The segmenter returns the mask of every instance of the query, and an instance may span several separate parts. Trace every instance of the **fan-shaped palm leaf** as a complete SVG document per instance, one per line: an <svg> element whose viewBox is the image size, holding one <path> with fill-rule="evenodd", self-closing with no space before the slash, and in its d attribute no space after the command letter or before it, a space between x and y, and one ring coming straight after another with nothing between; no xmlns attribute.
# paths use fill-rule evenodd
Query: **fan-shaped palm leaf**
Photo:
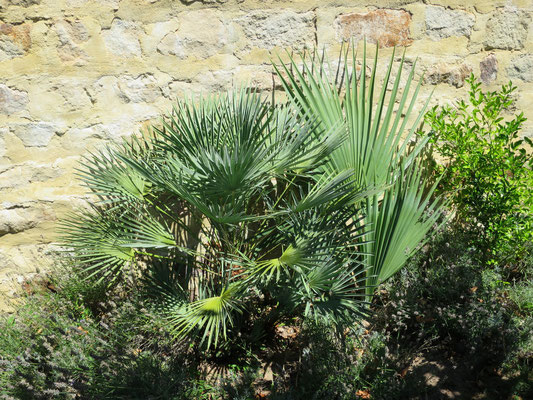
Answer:
<svg viewBox="0 0 533 400"><path fill-rule="evenodd" d="M347 132L348 139L330 154L328 168L338 172L353 171L354 188L385 188L383 194L370 196L364 201L366 216L364 223L373 230L372 240L365 245L365 263L372 266L369 275L369 287L382 282L403 266L406 260L415 250L441 214L439 200L431 199L435 186L429 185L420 171L420 164L414 161L425 147L428 137L423 135L417 142L413 140L428 103L429 97L417 113L413 114L422 80L411 90L416 62L410 70L401 93L400 86L405 61L402 55L396 75L392 75L395 55L393 51L380 91L376 89L378 53L377 48L371 72L367 77L366 43L358 78L357 73L358 64L354 47L341 53L335 81L327 72L332 69L326 60L315 53L309 58L303 55L301 68L294 59L275 67L290 98L304 118L319 121L325 130L342 123ZM426 209L433 214L429 217L425 214Z"/></svg>

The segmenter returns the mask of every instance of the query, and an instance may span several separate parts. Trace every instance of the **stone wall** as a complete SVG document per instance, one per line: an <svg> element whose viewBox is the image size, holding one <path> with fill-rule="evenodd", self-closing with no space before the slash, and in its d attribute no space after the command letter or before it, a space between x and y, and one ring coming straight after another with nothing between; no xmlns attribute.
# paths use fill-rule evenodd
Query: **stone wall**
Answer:
<svg viewBox="0 0 533 400"><path fill-rule="evenodd" d="M6 297L15 295L25 277L50 268L53 261L49 255L56 233L56 221L73 206L82 202L84 192L73 178L77 160L90 149L133 133L168 109L175 97L192 92L210 93L223 90L244 81L263 90L272 90L273 78L269 60L275 52L287 47L298 49L324 45L329 53L336 54L342 40L367 38L370 43L380 42L384 60L392 52L392 46L406 46L409 63L418 57L418 73L426 72L423 97L435 87L434 103L450 102L465 95L464 79L472 72L480 76L488 89L513 79L519 87L518 106L531 120L524 131L527 136L533 131L533 2L529 0L478 0L469 2L454 0L384 0L371 2L362 0L57 0L0 0L0 310L10 310Z"/></svg>

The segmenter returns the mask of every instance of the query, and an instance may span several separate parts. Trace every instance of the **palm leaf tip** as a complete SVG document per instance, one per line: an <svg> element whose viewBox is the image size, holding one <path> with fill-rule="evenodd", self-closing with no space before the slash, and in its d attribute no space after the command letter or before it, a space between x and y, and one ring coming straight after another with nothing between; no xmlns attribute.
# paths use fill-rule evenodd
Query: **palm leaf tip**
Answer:
<svg viewBox="0 0 533 400"><path fill-rule="evenodd" d="M289 266L294 266L298 264L301 260L302 258L302 251L298 248L295 247L291 245L289 245L283 252L281 256L279 258L279 262Z"/></svg>

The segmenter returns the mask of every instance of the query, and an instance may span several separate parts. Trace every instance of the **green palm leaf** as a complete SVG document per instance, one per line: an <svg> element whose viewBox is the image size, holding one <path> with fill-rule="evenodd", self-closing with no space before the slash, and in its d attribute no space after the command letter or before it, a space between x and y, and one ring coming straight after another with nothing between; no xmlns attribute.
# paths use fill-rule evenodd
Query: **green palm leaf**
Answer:
<svg viewBox="0 0 533 400"><path fill-rule="evenodd" d="M413 116L422 79L411 92L416 62L412 67L403 86L403 93L400 89L405 60L402 55L397 72L393 77L394 56L393 52L380 89L376 89L378 53L377 48L370 74L367 76L366 43L363 52L360 77L356 72L357 66L356 53L353 47L341 53L340 65L336 75L342 79L335 82L326 71L331 70L327 62L315 53L309 58L302 56L301 65L291 57L289 64L282 63L275 68L291 101L300 111L302 117L320 122L324 130L343 124L348 139L332 152L325 167L338 173L352 171L355 191L364 188L384 188L382 195L373 194L361 203L365 206L366 217L363 222L373 230L370 242L365 245L365 264L373 266L369 272L369 287L382 282L403 266L408 257L413 254L442 212L438 199L432 199L435 186L429 184L421 172L421 165L416 161L428 141L427 135L415 136L430 98L424 102L422 108ZM426 211L432 214L429 218Z"/></svg>

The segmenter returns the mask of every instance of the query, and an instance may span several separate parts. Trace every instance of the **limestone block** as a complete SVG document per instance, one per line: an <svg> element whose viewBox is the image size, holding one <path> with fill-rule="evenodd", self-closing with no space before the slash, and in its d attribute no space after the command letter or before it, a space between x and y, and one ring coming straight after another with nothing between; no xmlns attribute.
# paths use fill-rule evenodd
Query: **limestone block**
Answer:
<svg viewBox="0 0 533 400"><path fill-rule="evenodd" d="M0 210L0 237L6 234L13 234L21 232L31 228L35 227L37 223L28 213L20 212L16 209L9 209L5 210Z"/></svg>
<svg viewBox="0 0 533 400"><path fill-rule="evenodd" d="M315 40L315 16L314 12L297 12L290 10L256 10L236 19L236 23L241 27L244 33L247 44L247 48L252 47L256 47L269 50L278 47L283 48L290 47L296 50L314 46Z"/></svg>
<svg viewBox="0 0 533 400"><path fill-rule="evenodd" d="M31 183L44 182L61 176L64 172L64 170L52 164L44 164L32 161L0 169L0 189L4 189L19 188ZM37 205L39 203L35 202L30 205L32 207Z"/></svg>
<svg viewBox="0 0 533 400"><path fill-rule="evenodd" d="M173 100L177 98L190 95L191 93L201 95L210 95L226 91L232 88L233 80L233 71L218 70L216 71L207 71L199 73L191 80L177 80L170 83L165 93L166 96Z"/></svg>
<svg viewBox="0 0 533 400"><path fill-rule="evenodd" d="M533 54L523 54L516 57L511 60L511 65L507 68L507 72L509 77L514 79L516 78L526 82L533 82Z"/></svg>
<svg viewBox="0 0 533 400"><path fill-rule="evenodd" d="M13 126L12 129L13 133L23 142L26 147L46 147L54 135L59 132L58 126L55 124L44 122L36 122L38 123L18 124Z"/></svg>
<svg viewBox="0 0 533 400"><path fill-rule="evenodd" d="M22 186L28 183L27 177L23 176L22 172L22 168L19 166L13 166L11 165L7 167L0 167L0 189L8 189Z"/></svg>
<svg viewBox="0 0 533 400"><path fill-rule="evenodd" d="M230 29L220 20L221 16L216 10L198 10L181 13L178 18L179 28L166 34L162 39L157 46L157 51L164 55L170 55L178 57L182 59L192 56L200 58L207 58L220 52L231 42L231 36ZM160 28L166 28L162 25L155 28L154 34L158 35ZM200 29L198 24L202 24Z"/></svg>
<svg viewBox="0 0 533 400"><path fill-rule="evenodd" d="M491 53L480 62L480 77L483 83L488 84L496 80L498 71L498 61L494 53Z"/></svg>
<svg viewBox="0 0 533 400"><path fill-rule="evenodd" d="M138 37L137 26L135 23L118 19L114 19L110 29L103 31L102 35L107 49L112 55L122 57L141 57L141 46Z"/></svg>
<svg viewBox="0 0 533 400"><path fill-rule="evenodd" d="M30 115L29 119L33 121L46 121L55 122L55 119L59 117L60 114L66 111L65 106L65 97L57 90L53 88L56 83L49 84L49 82L35 81L29 79L25 79L27 83L29 102L27 108Z"/></svg>
<svg viewBox="0 0 533 400"><path fill-rule="evenodd" d="M145 54L153 54L157 52L164 54L165 50L164 48L165 44L161 44L162 48L160 52L157 48L162 40L166 36L171 33L176 32L179 28L179 24L176 17L166 21L147 24L143 26L145 34L142 38L143 39L141 43L143 52Z"/></svg>
<svg viewBox="0 0 533 400"><path fill-rule="evenodd" d="M152 103L162 95L161 91L156 80L152 74L142 74L136 77L128 76L121 77L118 81L118 86L119 96L123 101L127 103L131 102L136 103L140 103L144 102L148 103Z"/></svg>
<svg viewBox="0 0 533 400"><path fill-rule="evenodd" d="M60 82L53 85L51 89L58 92L64 98L63 111L77 111L90 106L92 103L91 99L87 91L82 82L73 79L71 80L63 80Z"/></svg>
<svg viewBox="0 0 533 400"><path fill-rule="evenodd" d="M107 123L97 124L91 128L98 133L94 135L98 135L106 139L116 140L124 136L128 136L134 133L135 125L132 121L127 120L125 121L116 121Z"/></svg>
<svg viewBox="0 0 533 400"><path fill-rule="evenodd" d="M9 0L9 3L20 6L24 7L28 7L32 5L40 4L41 2L41 0Z"/></svg>
<svg viewBox="0 0 533 400"><path fill-rule="evenodd" d="M202 84L205 93L209 94L226 91L231 89L233 81L233 71L221 70L216 71L210 71L199 74L195 79L197 82Z"/></svg>
<svg viewBox="0 0 533 400"><path fill-rule="evenodd" d="M99 78L91 85L87 89L89 95L92 101L106 105L112 103L114 97L116 97L118 90L118 78L114 76L110 76L106 75Z"/></svg>
<svg viewBox="0 0 533 400"><path fill-rule="evenodd" d="M61 158L55 162L51 164L42 164L34 162L29 162L24 165L24 169L27 171L29 183L42 182L54 179L64 174L64 170L57 165ZM32 204L29 206L34 207L39 203Z"/></svg>
<svg viewBox="0 0 533 400"><path fill-rule="evenodd" d="M6 60L25 55L31 46L30 28L29 24L16 25L1 23L0 26L0 62Z"/></svg>
<svg viewBox="0 0 533 400"><path fill-rule="evenodd" d="M283 88L280 80L274 72L273 68L270 66L262 66L248 65L246 66L239 66L236 70L234 79L237 84L244 84L258 91L270 91L274 89L279 90Z"/></svg>
<svg viewBox="0 0 533 400"><path fill-rule="evenodd" d="M25 109L28 103L28 95L26 92L13 89L3 84L0 84L0 114L5 114L9 115L23 110Z"/></svg>
<svg viewBox="0 0 533 400"><path fill-rule="evenodd" d="M357 41L361 40L365 38L370 43L379 43L379 47L407 46L413 43L409 36L409 28L411 21L411 15L407 12L403 10L380 9L366 13L354 13L339 15L334 22L337 36L340 41L346 41L350 40Z"/></svg>
<svg viewBox="0 0 533 400"><path fill-rule="evenodd" d="M61 42L68 42L81 43L87 41L90 37L90 36L86 27L80 20L64 20L55 24L55 29Z"/></svg>
<svg viewBox="0 0 533 400"><path fill-rule="evenodd" d="M100 140L104 138L100 131L93 126L80 128L76 127L71 128L67 130L65 134L62 138L62 146L67 150L75 152L80 154L84 154L87 150L89 141Z"/></svg>
<svg viewBox="0 0 533 400"><path fill-rule="evenodd" d="M53 267L54 262L52 255L58 250L54 245L32 244L30 245L25 245L6 247L0 248L0 313L9 312L14 312L16 304L20 301L19 300L23 282L42 276ZM32 259L32 263L27 261Z"/></svg>
<svg viewBox="0 0 533 400"><path fill-rule="evenodd" d="M475 20L474 14L458 10L451 10L443 7L433 6L427 6L425 13L426 32L431 39L436 40L452 36L470 36Z"/></svg>
<svg viewBox="0 0 533 400"><path fill-rule="evenodd" d="M487 49L518 50L523 48L527 39L528 27L531 18L524 11L508 8L504 9L498 9L491 18L487 21L485 39L483 43L486 50Z"/></svg>
<svg viewBox="0 0 533 400"><path fill-rule="evenodd" d="M472 68L468 65L464 63L457 64L441 62L433 65L426 70L425 79L425 83L436 85L440 83L446 83L459 88L463 86L465 80L472 72Z"/></svg>
<svg viewBox="0 0 533 400"><path fill-rule="evenodd" d="M94 132L90 135L93 137L100 137L108 141L120 141L123 137L132 135L138 133L141 127L141 123L145 121L151 121L161 116L161 111L147 104L141 103L130 103L121 105L113 115L114 119L108 119L104 122L95 124L88 128ZM78 132L85 135L88 131ZM105 141L100 144L105 145Z"/></svg>
<svg viewBox="0 0 533 400"><path fill-rule="evenodd" d="M87 54L80 46L80 44L87 41L90 37L86 27L80 20L69 21L65 20L55 24L55 30L58 36L59 41L59 45L57 50L58 54L62 61L69 62L73 62L77 65L81 65L85 64L87 58Z"/></svg>

